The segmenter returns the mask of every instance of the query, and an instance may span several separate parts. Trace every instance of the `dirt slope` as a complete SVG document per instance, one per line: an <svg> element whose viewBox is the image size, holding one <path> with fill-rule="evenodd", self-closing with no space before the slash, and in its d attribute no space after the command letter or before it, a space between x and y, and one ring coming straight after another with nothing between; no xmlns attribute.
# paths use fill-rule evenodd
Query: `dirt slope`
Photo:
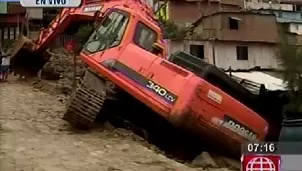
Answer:
<svg viewBox="0 0 302 171"><path fill-rule="evenodd" d="M10 80L9 83L0 83L0 122L1 126L0 133L0 170L3 171L143 171L196 171L197 169L190 168L153 152L132 139L126 131L122 130L106 130L102 129L89 132L73 132L66 122L60 119L65 109L63 103L59 101L57 95L50 95L33 88L30 84L25 83L21 83L15 80ZM218 169L221 171L225 169Z"/></svg>

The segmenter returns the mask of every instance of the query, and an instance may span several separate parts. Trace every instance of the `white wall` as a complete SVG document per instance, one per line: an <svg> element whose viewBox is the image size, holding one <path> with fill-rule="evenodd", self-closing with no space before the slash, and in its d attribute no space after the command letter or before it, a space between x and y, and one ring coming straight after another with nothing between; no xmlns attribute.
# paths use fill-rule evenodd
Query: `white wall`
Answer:
<svg viewBox="0 0 302 171"><path fill-rule="evenodd" d="M26 8L27 13L28 17L28 18L33 19L43 19L43 8Z"/></svg>
<svg viewBox="0 0 302 171"><path fill-rule="evenodd" d="M293 11L293 5L289 4L275 4L273 3L271 4L263 2L249 2L245 1L244 3L245 9L251 9L249 10L255 9L253 10L264 9L273 9L278 10Z"/></svg>
<svg viewBox="0 0 302 171"><path fill-rule="evenodd" d="M170 46L166 49L168 49L168 55L170 55L175 52L180 51L186 50L185 49L185 43L186 45L185 41L167 41L167 46Z"/></svg>
<svg viewBox="0 0 302 171"><path fill-rule="evenodd" d="M275 46L268 44L264 44L248 43L244 44L227 42L215 42L215 60L216 64L219 68L228 69L230 65L234 69L250 69L259 66L262 68L272 68L277 69L279 68L278 63L276 57L276 50ZM208 41L183 41L185 42L177 41L178 42L171 41L169 49L170 53L178 51L185 51L189 52L189 45L191 44L200 45L204 45L204 54L205 58L204 60L208 62L213 64L213 56L212 43ZM237 60L236 46L244 45L248 46L248 60Z"/></svg>
<svg viewBox="0 0 302 171"><path fill-rule="evenodd" d="M302 24L298 23L290 23L289 28L289 32L299 34L297 35L302 35Z"/></svg>
<svg viewBox="0 0 302 171"><path fill-rule="evenodd" d="M262 68L278 68L278 63L276 57L276 49L275 47L271 45L259 44L243 44L248 46L248 60L237 60L236 46L240 45L244 45L242 44L230 43L216 43L215 48L216 60L216 64L218 67L226 69L230 66L234 69L250 69L259 66Z"/></svg>

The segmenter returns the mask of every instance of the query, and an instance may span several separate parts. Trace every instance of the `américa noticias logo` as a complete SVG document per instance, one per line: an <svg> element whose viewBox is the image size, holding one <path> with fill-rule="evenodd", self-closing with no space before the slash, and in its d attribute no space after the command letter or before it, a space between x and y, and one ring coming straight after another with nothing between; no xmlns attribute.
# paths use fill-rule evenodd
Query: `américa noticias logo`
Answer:
<svg viewBox="0 0 302 171"><path fill-rule="evenodd" d="M244 155L242 159L242 170L245 171L280 171L280 156L276 155Z"/></svg>

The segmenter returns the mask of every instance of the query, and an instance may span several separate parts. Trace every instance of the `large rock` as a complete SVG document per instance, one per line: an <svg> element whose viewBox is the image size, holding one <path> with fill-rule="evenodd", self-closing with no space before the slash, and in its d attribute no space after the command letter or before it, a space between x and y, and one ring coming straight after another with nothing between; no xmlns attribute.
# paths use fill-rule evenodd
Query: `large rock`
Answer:
<svg viewBox="0 0 302 171"><path fill-rule="evenodd" d="M192 161L191 165L195 167L203 167L203 168L207 167L211 167L215 168L218 167L218 166L214 160L213 159L208 152L203 152Z"/></svg>
<svg viewBox="0 0 302 171"><path fill-rule="evenodd" d="M42 68L41 72L41 76L43 79L50 80L59 80L60 78L60 74L56 71L54 67L49 67L51 66Z"/></svg>

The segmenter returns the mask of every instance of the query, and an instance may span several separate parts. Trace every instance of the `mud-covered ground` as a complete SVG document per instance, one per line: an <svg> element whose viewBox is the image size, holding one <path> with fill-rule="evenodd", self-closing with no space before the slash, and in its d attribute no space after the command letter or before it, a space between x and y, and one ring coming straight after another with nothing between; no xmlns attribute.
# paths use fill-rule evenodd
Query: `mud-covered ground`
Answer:
<svg viewBox="0 0 302 171"><path fill-rule="evenodd" d="M162 151L153 145L148 143L140 137L127 130L113 127L109 124L104 124L106 126L87 132L72 129L67 122L61 119L64 112L67 99L72 90L72 85L74 78L74 60L72 55L68 54L63 48L52 50L52 57L44 68L45 73L53 79L52 81L41 79L17 81L17 78L11 75L9 81L5 83L0 83L0 171L111 171L199 171L203 170L218 171L230 171L229 169L208 167L208 163L213 164L211 158L206 153L200 156L195 162L194 168L177 162L164 156ZM76 64L76 77L79 78L82 74L84 70L84 65L77 57ZM234 162L230 161L232 166L238 169L238 162ZM227 161L227 166L223 166L230 168ZM222 164L226 164L224 159ZM188 165L192 166L192 162Z"/></svg>
<svg viewBox="0 0 302 171"><path fill-rule="evenodd" d="M21 82L11 77L8 83L0 83L0 122L1 126L0 133L0 171L137 171L187 171L204 170L201 168L191 168L167 158L160 154L155 153L153 150L142 145L139 138L128 131L120 129L115 129L109 126L88 132L81 132L73 130L66 122L61 119L65 109L64 105L67 97L54 91L54 92L49 91L43 92L30 82ZM227 169L206 169L209 170L217 170L221 171ZM48 86L48 90L53 89Z"/></svg>

